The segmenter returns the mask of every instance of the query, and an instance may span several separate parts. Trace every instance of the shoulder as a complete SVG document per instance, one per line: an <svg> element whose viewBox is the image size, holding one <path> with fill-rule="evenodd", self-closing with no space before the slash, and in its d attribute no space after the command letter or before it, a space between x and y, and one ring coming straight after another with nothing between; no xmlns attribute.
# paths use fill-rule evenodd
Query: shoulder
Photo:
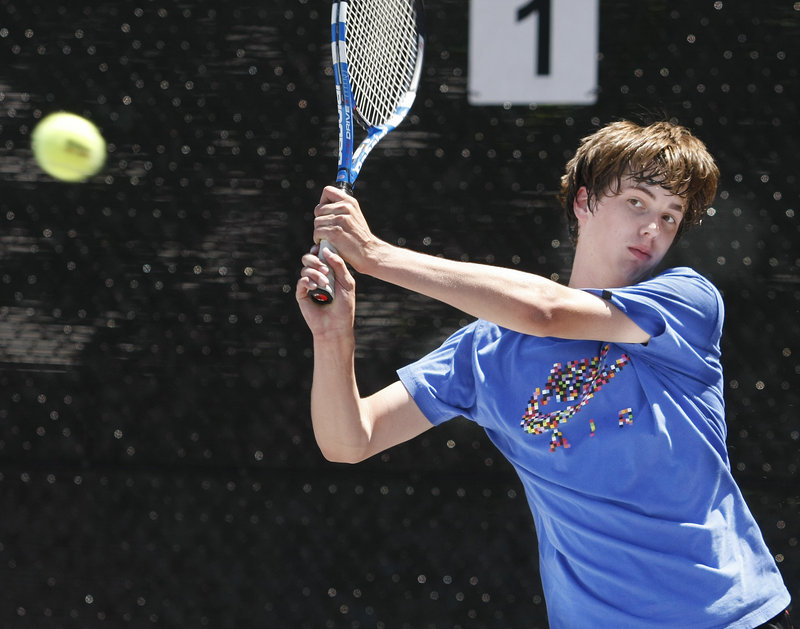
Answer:
<svg viewBox="0 0 800 629"><path fill-rule="evenodd" d="M636 284L603 292L603 297L609 300L652 337L658 337L669 331L685 338L690 338L696 343L708 343L707 339L712 339L712 343L720 337L724 318L724 306L720 293L709 280L691 268L677 266Z"/></svg>
<svg viewBox="0 0 800 629"><path fill-rule="evenodd" d="M674 267L665 270L658 274L640 283L640 285L679 284L692 284L699 287L703 287L707 290L716 292L716 289L711 281L690 267Z"/></svg>
<svg viewBox="0 0 800 629"><path fill-rule="evenodd" d="M676 267L668 269L657 275L636 285L639 289L672 302L682 302L691 308L704 310L707 314L715 313L722 317L724 309L722 297L718 289L710 280L693 269L688 267Z"/></svg>
<svg viewBox="0 0 800 629"><path fill-rule="evenodd" d="M645 307L658 310L681 311L685 309L703 312L705 316L723 316L724 312L722 296L713 283L693 269L686 267L676 267L665 270L657 275L632 285L605 290L592 289L588 291L611 302L626 313L633 309Z"/></svg>

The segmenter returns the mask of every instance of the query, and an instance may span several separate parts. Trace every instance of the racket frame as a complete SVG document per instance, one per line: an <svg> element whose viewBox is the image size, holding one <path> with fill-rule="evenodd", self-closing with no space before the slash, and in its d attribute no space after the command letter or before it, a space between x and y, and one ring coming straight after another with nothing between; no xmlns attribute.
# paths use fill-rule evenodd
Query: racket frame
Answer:
<svg viewBox="0 0 800 629"><path fill-rule="evenodd" d="M339 142L337 175L336 182L348 184L351 191L366 158L379 141L398 126L406 116L414 102L422 71L425 42L425 33L423 23L423 8L421 0L395 0L415 3L418 26L418 51L409 89L401 97L392 115L385 121L379 124L371 125L359 115L358 106L354 99L350 76L347 49L347 14L350 4L350 0L335 0L332 7L331 28L331 50L338 108ZM366 131L366 136L355 150L355 122ZM381 0L361 0L376 2ZM347 190L348 186L339 186Z"/></svg>
<svg viewBox="0 0 800 629"><path fill-rule="evenodd" d="M379 141L398 126L406 116L414 102L422 71L425 42L424 13L422 0L390 0L412 2L415 7L417 22L417 53L409 89L401 96L393 113L382 123L372 125L359 114L352 87L347 52L347 14L350 7L350 0L333 0L331 14L331 53L337 103L339 136L337 174L334 185L352 196L355 183L366 158ZM319 304L331 304L334 298L334 277L332 271L328 275L328 287L320 287L308 292L312 299ZM355 122L366 131L366 136L354 151L355 141ZM336 251L325 239L319 243L319 257L325 262L325 252L329 250ZM374 2L387 0L361 0Z"/></svg>

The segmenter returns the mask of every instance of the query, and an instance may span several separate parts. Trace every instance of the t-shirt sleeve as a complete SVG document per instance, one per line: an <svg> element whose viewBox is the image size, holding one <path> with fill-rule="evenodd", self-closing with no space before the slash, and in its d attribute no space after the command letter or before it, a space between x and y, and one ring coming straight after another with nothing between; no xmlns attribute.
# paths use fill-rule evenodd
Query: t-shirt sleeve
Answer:
<svg viewBox="0 0 800 629"><path fill-rule="evenodd" d="M398 370L398 376L428 420L435 425L442 423L457 416L472 417L476 401L476 378L473 368L473 349L476 331L481 321L476 321L455 332L438 348L419 360Z"/></svg>
<svg viewBox="0 0 800 629"><path fill-rule="evenodd" d="M626 350L647 360L682 371L687 365L687 357L693 356L702 361L719 359L719 347L724 316L724 305L718 290L705 278L689 268L676 268L636 285L609 290L593 289L587 291L607 300L629 316L638 325L652 337L647 344L624 344Z"/></svg>

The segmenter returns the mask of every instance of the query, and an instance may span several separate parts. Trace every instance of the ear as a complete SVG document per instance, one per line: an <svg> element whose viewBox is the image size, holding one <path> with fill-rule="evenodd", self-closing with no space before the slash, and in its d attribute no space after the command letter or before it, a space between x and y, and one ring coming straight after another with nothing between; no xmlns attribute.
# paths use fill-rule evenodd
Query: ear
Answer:
<svg viewBox="0 0 800 629"><path fill-rule="evenodd" d="M582 185L578 190L575 196L575 199L573 203L573 211L577 219L579 224L583 224L585 221L592 213L589 202L589 194L586 187Z"/></svg>

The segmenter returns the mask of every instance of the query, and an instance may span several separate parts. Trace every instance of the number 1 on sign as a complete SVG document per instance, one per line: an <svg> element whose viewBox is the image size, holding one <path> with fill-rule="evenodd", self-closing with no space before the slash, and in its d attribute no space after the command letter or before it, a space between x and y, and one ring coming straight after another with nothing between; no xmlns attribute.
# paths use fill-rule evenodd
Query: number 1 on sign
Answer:
<svg viewBox="0 0 800 629"><path fill-rule="evenodd" d="M470 0L470 28L468 93L471 105L523 104L550 105L592 104L596 102L599 16L599 0Z"/></svg>
<svg viewBox="0 0 800 629"><path fill-rule="evenodd" d="M550 75L551 24L551 0L532 0L517 10L517 21L521 22L534 13L538 13L537 61L536 61L537 75L542 76Z"/></svg>

